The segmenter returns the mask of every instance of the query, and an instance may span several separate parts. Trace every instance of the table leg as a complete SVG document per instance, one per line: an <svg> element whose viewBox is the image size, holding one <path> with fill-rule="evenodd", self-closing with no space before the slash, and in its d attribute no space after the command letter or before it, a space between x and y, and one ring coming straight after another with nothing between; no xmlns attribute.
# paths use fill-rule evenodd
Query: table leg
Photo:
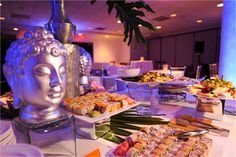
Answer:
<svg viewBox="0 0 236 157"><path fill-rule="evenodd" d="M222 114L224 114L225 102L225 100L220 99L220 100L222 104Z"/></svg>

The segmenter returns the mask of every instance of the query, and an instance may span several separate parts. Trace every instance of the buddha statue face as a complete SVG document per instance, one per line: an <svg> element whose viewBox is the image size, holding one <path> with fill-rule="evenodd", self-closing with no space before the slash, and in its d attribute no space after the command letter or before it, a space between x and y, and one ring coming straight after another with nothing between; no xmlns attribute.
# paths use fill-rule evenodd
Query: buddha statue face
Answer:
<svg viewBox="0 0 236 157"><path fill-rule="evenodd" d="M37 27L32 30L28 32L26 32L24 38L18 40L11 44L10 48L7 51L6 62L3 67L3 71L10 86L13 92L14 100L14 104L13 102L15 108L20 108L20 116L21 120L27 123L37 123L46 122L59 117L61 112L58 110L58 106L62 101L65 94L66 86L66 51L62 44L59 41L55 40L52 34L41 27Z"/></svg>

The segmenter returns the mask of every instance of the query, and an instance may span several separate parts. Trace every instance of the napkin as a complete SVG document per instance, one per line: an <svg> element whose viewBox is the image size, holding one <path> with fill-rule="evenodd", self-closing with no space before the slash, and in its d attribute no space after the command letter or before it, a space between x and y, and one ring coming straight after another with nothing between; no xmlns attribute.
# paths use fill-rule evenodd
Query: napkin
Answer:
<svg viewBox="0 0 236 157"><path fill-rule="evenodd" d="M101 154L99 148L96 149L89 153L84 156L85 157L101 157Z"/></svg>

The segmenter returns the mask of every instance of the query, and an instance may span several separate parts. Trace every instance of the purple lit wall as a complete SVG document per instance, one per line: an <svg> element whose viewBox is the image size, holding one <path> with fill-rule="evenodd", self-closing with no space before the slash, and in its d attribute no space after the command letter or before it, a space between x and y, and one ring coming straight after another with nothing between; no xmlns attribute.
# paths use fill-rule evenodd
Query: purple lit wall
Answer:
<svg viewBox="0 0 236 157"><path fill-rule="evenodd" d="M236 85L236 0L226 0L224 1L223 12L222 20L221 39L220 59L219 68L219 76L221 77L223 75L225 79L230 81L233 82L234 85Z"/></svg>

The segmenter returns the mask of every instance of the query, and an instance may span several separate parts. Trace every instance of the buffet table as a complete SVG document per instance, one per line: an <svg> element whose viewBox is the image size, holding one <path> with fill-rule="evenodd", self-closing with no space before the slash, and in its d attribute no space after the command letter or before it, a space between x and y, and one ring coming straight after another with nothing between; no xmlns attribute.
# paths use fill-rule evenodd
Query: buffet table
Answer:
<svg viewBox="0 0 236 157"><path fill-rule="evenodd" d="M234 151L236 143L236 117L234 116L224 115L223 120L221 121L213 121L213 124L223 127L230 130L230 133L228 137L220 137L212 134L208 134L210 138L214 139L213 140L213 144L211 149L209 153L209 157L231 157L236 156L236 152ZM77 140L79 156L82 156L94 150L95 149L99 148L100 152L101 152L102 156L108 156L112 149L114 149L117 145L113 143L107 141L103 139L93 140L86 139L82 137L78 136ZM170 105L168 105L164 104L160 105L160 113L164 113L168 115L164 116L164 118L170 119L179 114L186 114L195 115L195 105L188 103L183 103L182 106Z"/></svg>

